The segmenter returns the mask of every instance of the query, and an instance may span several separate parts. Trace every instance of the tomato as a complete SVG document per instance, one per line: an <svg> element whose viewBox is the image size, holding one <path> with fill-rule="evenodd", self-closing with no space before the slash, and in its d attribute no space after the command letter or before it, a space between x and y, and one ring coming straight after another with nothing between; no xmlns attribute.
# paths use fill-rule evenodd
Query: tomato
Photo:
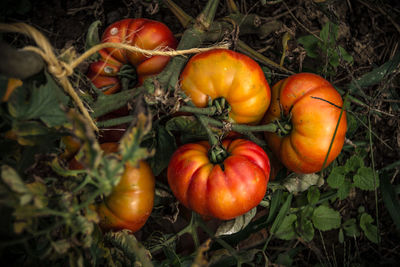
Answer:
<svg viewBox="0 0 400 267"><path fill-rule="evenodd" d="M329 149L339 118L343 102L341 96L329 82L317 75L309 73L300 73L289 77L278 82L272 89L272 100L271 105L264 118L264 123L269 123L278 120L283 119L283 117L290 118L292 129L288 135L282 137L274 133L269 133L265 132L265 137L268 144L272 150L286 167L294 172L303 173L313 173L321 170ZM343 146L347 128L346 113L343 112L332 147L325 166L331 163L339 154Z"/></svg>
<svg viewBox="0 0 400 267"><path fill-rule="evenodd" d="M271 96L270 88L259 65L252 59L242 54L232 51L224 49L217 49L197 54L188 61L181 75L181 88L191 99L196 106L201 107L206 107L209 99L225 98L231 108L229 115L230 119L236 123L255 124L261 120L269 105Z"/></svg>
<svg viewBox="0 0 400 267"><path fill-rule="evenodd" d="M247 212L259 204L265 195L270 171L270 165L268 157L264 150L253 142L242 139L225 139L222 144L228 153L228 156L220 164L215 164L210 161L208 154L210 147L209 143L204 141L202 142L186 144L182 146L175 151L169 163L167 172L168 182L172 191L178 200L186 207L206 217L212 217L224 220L232 219Z"/></svg>
<svg viewBox="0 0 400 267"><path fill-rule="evenodd" d="M122 66L126 64L130 64L135 67L138 78L139 85L143 83L144 79L150 76L160 73L170 60L169 56L148 56L141 53L132 52L122 49L110 48L106 48L99 51L101 58L100 60L90 65L88 76L96 87L103 88L105 94L111 94L117 92L121 87L118 75ZM177 42L172 33L167 26L160 22L141 18L139 19L125 19L111 24L104 32L102 38L102 42L124 43L130 45L149 50L164 48L175 49L177 46Z"/></svg>
<svg viewBox="0 0 400 267"><path fill-rule="evenodd" d="M113 230L128 229L134 232L138 231L145 223L150 215L153 207L155 186L155 178L148 163L142 160L137 166L133 166L127 163L125 169L119 182L113 189L111 193L100 203L94 207L100 219L100 225L103 230ZM105 143L100 146L107 153L116 152L118 149L118 143ZM77 169L81 169L83 165L77 166L75 161L70 162L70 168Z"/></svg>

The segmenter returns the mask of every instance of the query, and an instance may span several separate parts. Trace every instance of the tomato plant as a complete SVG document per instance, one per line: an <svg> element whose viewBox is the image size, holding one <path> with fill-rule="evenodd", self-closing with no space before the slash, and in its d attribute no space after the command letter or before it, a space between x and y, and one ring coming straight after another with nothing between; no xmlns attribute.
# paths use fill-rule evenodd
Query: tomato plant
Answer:
<svg viewBox="0 0 400 267"><path fill-rule="evenodd" d="M309 73L300 73L280 81L272 87L272 100L271 105L264 118L264 123L269 123L278 120L290 120L291 130L287 135L281 136L275 133L269 133L265 132L265 137L269 146L287 168L295 172L304 173L313 173L321 170L324 164L326 156L328 155L325 166L331 163L339 154L343 146L347 128L346 115L344 111L340 119L343 102L341 96L329 82L317 75ZM336 135L334 134L337 127Z"/></svg>
<svg viewBox="0 0 400 267"><path fill-rule="evenodd" d="M169 56L148 56L141 53L133 52L122 49L110 48L106 48L99 51L101 58L100 60L91 64L89 68L88 76L96 87L103 88L104 94L111 94L117 92L121 87L120 81L118 76L123 75L120 71L124 65L129 64L133 66L136 70L137 79L139 84L142 84L145 78L160 73L170 60ZM175 49L178 44L172 33L167 26L160 22L152 20L140 18L141 19L125 19L111 24L104 32L102 38L102 42L123 43L144 49L151 50L159 48L166 48Z"/></svg>
<svg viewBox="0 0 400 267"><path fill-rule="evenodd" d="M119 182L113 189L111 193L101 202L94 207L100 219L100 225L103 230L111 230L128 229L134 232L139 230L145 223L150 215L152 210L154 201L155 179L150 166L142 159L136 167L126 163L125 169ZM101 148L107 153L117 152L118 148L118 143L102 143ZM72 169L80 169L84 167L74 159L70 163L69 167Z"/></svg>
<svg viewBox="0 0 400 267"><path fill-rule="evenodd" d="M222 162L213 163L209 158L209 154L210 147L209 143L204 141L196 143L185 144L176 150L172 157L168 167L167 175L169 184L176 198L185 206L204 216L208 216L226 220L234 218L247 212L256 206L264 197L266 190L270 172L270 164L268 156L262 148L250 141L243 139L225 139L222 144L228 155Z"/></svg>
<svg viewBox="0 0 400 267"><path fill-rule="evenodd" d="M268 108L271 94L269 86L260 67L255 61L244 55L230 50L219 49L205 52L193 56L188 62L181 75L181 88L191 99L196 106L203 107L207 105L209 98L213 99L225 98L231 109L228 116L236 123L245 123L254 124L260 121Z"/></svg>

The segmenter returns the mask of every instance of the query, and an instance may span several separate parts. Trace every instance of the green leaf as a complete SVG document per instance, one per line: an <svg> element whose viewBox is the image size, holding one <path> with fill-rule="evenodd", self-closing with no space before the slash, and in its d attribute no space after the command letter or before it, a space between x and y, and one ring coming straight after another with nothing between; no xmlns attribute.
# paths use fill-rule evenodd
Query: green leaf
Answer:
<svg viewBox="0 0 400 267"><path fill-rule="evenodd" d="M92 47L100 43L99 30L100 25L101 27L101 22L100 20L96 20L89 26L88 31L86 37L85 46L85 50L89 50Z"/></svg>
<svg viewBox="0 0 400 267"><path fill-rule="evenodd" d="M270 230L271 234L274 234L278 228L279 227L280 227L286 215L289 210L292 200L293 196L291 193L287 198L286 200L279 211L279 212L272 225Z"/></svg>
<svg viewBox="0 0 400 267"><path fill-rule="evenodd" d="M357 220L353 218L346 221L342 224L342 226L344 230L346 235L353 238L356 237L357 237L360 235L360 231L357 225L356 221Z"/></svg>
<svg viewBox="0 0 400 267"><path fill-rule="evenodd" d="M375 190L374 174L372 169L367 167L361 167L354 176L354 185L359 188L363 190L371 190L369 191ZM376 187L380 186L379 185L379 180L377 172L376 174Z"/></svg>
<svg viewBox="0 0 400 267"><path fill-rule="evenodd" d="M353 58L342 46L338 46L341 58L345 61L351 63L353 63Z"/></svg>
<svg viewBox="0 0 400 267"><path fill-rule="evenodd" d="M368 214L367 213L363 213L360 218L360 226L367 238L372 242L377 244L379 242L378 237L378 231L376 226L371 223L374 221L372 217Z"/></svg>
<svg viewBox="0 0 400 267"><path fill-rule="evenodd" d="M390 182L390 177L386 172L380 180L380 189L382 193L382 198L386 208L388 211L392 219L395 224L398 231L400 231L400 202L398 197L393 186Z"/></svg>
<svg viewBox="0 0 400 267"><path fill-rule="evenodd" d="M320 230L325 231L338 228L340 227L341 220L341 216L339 212L329 207L325 206L318 206L314 211L312 217L312 221L315 227Z"/></svg>
<svg viewBox="0 0 400 267"><path fill-rule="evenodd" d="M338 189L339 188L343 185L345 179L346 171L345 167L343 166L340 166L333 168L327 179L327 182L330 187Z"/></svg>
<svg viewBox="0 0 400 267"><path fill-rule="evenodd" d="M329 46L332 47L336 42L337 37L338 27L337 25L329 21L323 26L323 27L320 32L320 37L323 41L325 43Z"/></svg>
<svg viewBox="0 0 400 267"><path fill-rule="evenodd" d="M207 133L204 128L201 124L195 117L191 116L178 116L180 117L175 117L171 119L166 123L165 127L167 131L171 133L176 132L180 133L181 137L182 143L186 143L186 141L196 139L207 139L208 137Z"/></svg>
<svg viewBox="0 0 400 267"><path fill-rule="evenodd" d="M316 204L319 201L320 197L320 192L318 188L314 186L312 187L311 187L307 193L307 199L309 204L312 205Z"/></svg>
<svg viewBox="0 0 400 267"><path fill-rule="evenodd" d="M284 253L280 253L277 258L275 264L279 266L292 266L293 262L293 258L289 255L290 254L286 252Z"/></svg>
<svg viewBox="0 0 400 267"><path fill-rule="evenodd" d="M339 232L338 239L341 244L345 243L344 242L344 236L343 229L340 229Z"/></svg>
<svg viewBox="0 0 400 267"><path fill-rule="evenodd" d="M345 179L344 183L338 188L337 195L341 201L347 198L353 186L351 182L347 179Z"/></svg>
<svg viewBox="0 0 400 267"><path fill-rule="evenodd" d="M50 75L46 71L45 73L47 82L43 85L37 86L33 84L25 83L12 94L8 102L8 108L11 115L20 120L40 119L49 127L59 126L67 122L67 118L65 112L61 107L66 106L69 100L68 96L66 96Z"/></svg>
<svg viewBox="0 0 400 267"><path fill-rule="evenodd" d="M226 221L221 224L217 229L215 235L215 236L230 235L238 232L245 228L251 221L254 217L256 214L257 209L253 208L248 212L231 220Z"/></svg>
<svg viewBox="0 0 400 267"><path fill-rule="evenodd" d="M301 218L300 223L297 220L296 223L296 229L299 235L307 242L313 241L312 240L314 236L314 227L312 223L309 219L305 218Z"/></svg>
<svg viewBox="0 0 400 267"><path fill-rule="evenodd" d="M306 191L308 188L314 185L320 186L324 184L324 179L318 175L314 173L310 174L294 174L283 181L283 185L289 192L294 193Z"/></svg>
<svg viewBox="0 0 400 267"><path fill-rule="evenodd" d="M281 189L277 189L273 194L271 198L270 207L269 213L266 222L266 224L269 224L273 220L275 215L277 214L280 209L280 204L282 200L283 193Z"/></svg>
<svg viewBox="0 0 400 267"><path fill-rule="evenodd" d="M298 42L303 45L304 49L306 50L307 56L309 56L311 58L317 58L318 56L317 49L318 51L318 39L312 35L306 35L308 36L303 36L297 39Z"/></svg>
<svg viewBox="0 0 400 267"><path fill-rule="evenodd" d="M30 193L29 189L22 180L18 174L14 169L9 166L5 165L4 164L1 168L1 176L4 183L7 184L10 189L15 192L23 194L24 193L28 194Z"/></svg>
<svg viewBox="0 0 400 267"><path fill-rule="evenodd" d="M156 151L153 157L149 161L151 167L155 176L157 176L168 166L170 158L174 152L177 148L176 142L175 141L175 137L166 130L164 126L158 125L155 130L155 138L153 139L155 151Z"/></svg>
<svg viewBox="0 0 400 267"><path fill-rule="evenodd" d="M294 223L297 219L297 216L294 214L289 214L283 218L282 222L278 227L275 233L275 236L280 239L285 240L290 240L295 238L296 236L295 228L294 227Z"/></svg>
<svg viewBox="0 0 400 267"><path fill-rule="evenodd" d="M335 68L337 68L339 65L340 64L338 52L337 54L336 50L332 49L328 49L328 52L329 64Z"/></svg>
<svg viewBox="0 0 400 267"><path fill-rule="evenodd" d="M365 74L360 78L356 80L353 80L348 86L349 91L350 89L350 94L354 93L359 88L363 88L371 86L379 83L384 80L387 76L395 71L398 67L400 63L400 52L397 52L393 58L380 66L369 72ZM365 94L362 90L360 93L365 97L367 96Z"/></svg>
<svg viewBox="0 0 400 267"><path fill-rule="evenodd" d="M132 263L136 262L136 261L140 262L141 266L146 267L152 267L153 265L149 257L150 253L143 245L139 243L134 235L130 231L126 230L124 230L114 233L110 232L105 235L105 239L111 243L115 247L122 250L124 254L128 256Z"/></svg>
<svg viewBox="0 0 400 267"><path fill-rule="evenodd" d="M364 163L362 158L358 155L353 155L346 161L345 168L346 173L353 172L357 171L359 168L364 167Z"/></svg>

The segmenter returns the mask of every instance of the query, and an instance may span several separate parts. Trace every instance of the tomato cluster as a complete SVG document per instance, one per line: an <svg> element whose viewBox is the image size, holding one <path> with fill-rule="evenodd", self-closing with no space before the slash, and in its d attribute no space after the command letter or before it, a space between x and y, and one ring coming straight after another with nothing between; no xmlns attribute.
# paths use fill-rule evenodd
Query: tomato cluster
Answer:
<svg viewBox="0 0 400 267"><path fill-rule="evenodd" d="M227 104L227 121L231 123L252 125L261 124L275 124L280 130L264 133L265 139L278 167L271 166L270 160L265 150L253 142L237 137L222 140L219 146L206 141L184 144L175 151L169 162L167 173L168 183L174 195L183 205L205 217L211 217L226 220L242 215L258 205L265 195L270 175L275 176L282 163L288 170L300 173L318 172L333 161L341 151L344 142L347 125L341 96L328 81L317 75L309 73L296 74L278 82L271 90L260 67L255 61L244 55L227 49L217 49L194 55L187 63L180 75L180 87L196 107L203 108L220 100ZM151 213L154 196L154 177L149 166L143 160L138 167L127 165L120 182L111 194L95 208L101 219L101 226L105 229L114 229L127 228L135 231L141 228ZM90 66L88 75L96 86L100 88L107 86L103 93L108 94L117 92L121 86L117 76L122 66L128 63L136 67L140 85L146 77L159 73L169 61L169 57L161 56L149 57L122 49L107 48L100 51L101 59ZM161 23L145 19L126 19L110 25L103 35L102 42L121 42L147 49L163 47L176 48L177 43L169 29ZM219 155L215 156L218 147Z"/></svg>
<svg viewBox="0 0 400 267"><path fill-rule="evenodd" d="M99 51L101 58L100 60L91 64L87 75L95 86L103 91L104 94L111 94L119 91L121 87L119 76L121 68L126 64L129 64L135 68L139 86L148 77L160 73L170 60L169 56L148 56L140 53L129 51L125 49L109 48L105 48ZM176 49L177 42L169 28L160 22L141 18L139 19L125 19L111 24L104 32L102 38L102 42L121 43L148 50L161 49Z"/></svg>

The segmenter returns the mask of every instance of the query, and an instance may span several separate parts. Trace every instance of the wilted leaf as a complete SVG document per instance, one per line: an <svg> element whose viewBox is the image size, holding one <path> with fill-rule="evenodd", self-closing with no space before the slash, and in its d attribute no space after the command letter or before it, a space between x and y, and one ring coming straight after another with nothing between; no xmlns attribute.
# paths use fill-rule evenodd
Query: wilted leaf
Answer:
<svg viewBox="0 0 400 267"><path fill-rule="evenodd" d="M100 25L101 27L101 22L100 20L96 20L89 26L86 37L85 46L85 50L89 50L92 47L100 43L99 30ZM93 58L93 54L90 59L95 59L96 57Z"/></svg>
<svg viewBox="0 0 400 267"><path fill-rule="evenodd" d="M59 254L65 254L71 246L71 244L68 240L62 239L64 240L59 240L51 243L51 244L55 251Z"/></svg>
<svg viewBox="0 0 400 267"><path fill-rule="evenodd" d="M363 213L360 218L360 226L367 238L372 242L377 244L379 242L378 231L377 226L373 225L373 219L369 214L365 213Z"/></svg>
<svg viewBox="0 0 400 267"><path fill-rule="evenodd" d="M18 174L14 169L9 166L5 165L3 165L1 169L1 175L4 182L8 185L11 190L17 193L25 193L30 194L29 190Z"/></svg>
<svg viewBox="0 0 400 267"><path fill-rule="evenodd" d="M314 211L312 217L312 221L315 227L320 230L325 231L338 228L340 227L341 220L341 216L339 212L332 209L332 208L325 206L318 206Z"/></svg>
<svg viewBox="0 0 400 267"><path fill-rule="evenodd" d="M371 190L369 191L375 190L375 186L378 187L379 185L379 181L378 174L376 173L374 178L374 174L372 169L367 167L361 167L354 176L354 185L359 188L363 190ZM376 181L375 182L375 177L376 179Z"/></svg>
<svg viewBox="0 0 400 267"><path fill-rule="evenodd" d="M165 127L167 131L171 133L175 132L179 132L181 135L181 139L183 139L183 141L187 140L198 139L202 139L207 138L207 134L204 128L196 118L192 116L178 116L180 117L175 117L171 119L167 122Z"/></svg>
<svg viewBox="0 0 400 267"><path fill-rule="evenodd" d="M217 230L215 234L215 236L228 235L230 235L238 232L246 227L254 217L256 214L256 208L253 208L253 209L246 213L231 220L225 222L220 225Z"/></svg>
<svg viewBox="0 0 400 267"><path fill-rule="evenodd" d="M318 186L318 187L324 184L324 182L323 178L318 175L314 173L310 174L293 174L295 175L288 177L285 181L284 179L283 185L289 192L294 193L306 191L308 188L314 185Z"/></svg>
<svg viewBox="0 0 400 267"><path fill-rule="evenodd" d="M106 233L105 237L111 244L120 249L130 258L131 262L135 262L136 260L141 263L143 267L152 267L153 265L150 259L150 252L138 242L136 238L129 230L123 230L118 232L112 233Z"/></svg>

